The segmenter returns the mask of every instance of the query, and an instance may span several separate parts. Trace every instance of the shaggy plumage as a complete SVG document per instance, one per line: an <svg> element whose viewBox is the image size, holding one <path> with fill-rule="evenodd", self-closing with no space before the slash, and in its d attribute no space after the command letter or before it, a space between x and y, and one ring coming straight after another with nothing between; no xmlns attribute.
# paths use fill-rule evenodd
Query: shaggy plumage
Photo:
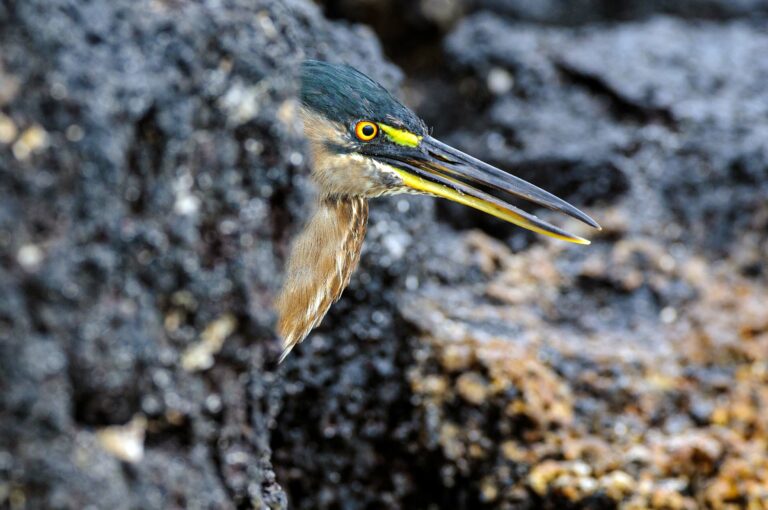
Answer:
<svg viewBox="0 0 768 510"><path fill-rule="evenodd" d="M318 325L332 304L339 299L357 265L366 231L368 212L368 200L359 197L321 199L311 219L294 243L286 272L286 279L276 305L279 316L278 331L284 341L284 350L279 361L284 359L295 345L305 338L309 331Z"/></svg>

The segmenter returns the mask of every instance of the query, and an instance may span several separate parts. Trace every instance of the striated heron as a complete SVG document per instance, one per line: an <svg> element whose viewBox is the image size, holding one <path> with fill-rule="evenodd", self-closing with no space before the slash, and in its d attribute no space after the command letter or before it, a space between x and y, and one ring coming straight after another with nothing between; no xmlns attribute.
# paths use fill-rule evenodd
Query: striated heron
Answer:
<svg viewBox="0 0 768 510"><path fill-rule="evenodd" d="M277 300L278 328L284 348L280 361L319 323L347 285L359 259L367 223L368 199L388 194L417 193L442 197L479 210L537 233L579 244L590 244L587 240L568 233L486 192L482 188L513 195L571 216L595 228L601 228L594 220L570 204L527 182L470 156L431 137L424 122L392 96L385 88L352 67L308 60L301 67L301 112L312 159L312 177L318 189L316 209L292 248L281 293Z"/></svg>

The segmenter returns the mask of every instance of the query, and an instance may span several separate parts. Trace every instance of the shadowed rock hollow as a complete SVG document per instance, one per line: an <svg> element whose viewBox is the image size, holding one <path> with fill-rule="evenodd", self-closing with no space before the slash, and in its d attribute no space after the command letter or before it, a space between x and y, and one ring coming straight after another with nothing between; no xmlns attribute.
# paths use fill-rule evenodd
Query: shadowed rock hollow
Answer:
<svg viewBox="0 0 768 510"><path fill-rule="evenodd" d="M0 506L14 508L318 508L760 508L768 506L768 364L768 268L768 121L766 4L760 1L616 2L531 2L504 1L381 3L401 9L399 24L364 3L246 0L218 2L27 0L0 4ZM409 71L402 94L435 128L434 135L557 193L586 209L605 226L590 247L572 247L536 237L464 209L417 196L375 200L360 269L321 327L278 369L272 305L291 238L308 214L312 191L296 107L295 67L306 57L348 62L396 90L403 77L384 52ZM343 19L371 23L385 43L383 53L373 31Z"/></svg>

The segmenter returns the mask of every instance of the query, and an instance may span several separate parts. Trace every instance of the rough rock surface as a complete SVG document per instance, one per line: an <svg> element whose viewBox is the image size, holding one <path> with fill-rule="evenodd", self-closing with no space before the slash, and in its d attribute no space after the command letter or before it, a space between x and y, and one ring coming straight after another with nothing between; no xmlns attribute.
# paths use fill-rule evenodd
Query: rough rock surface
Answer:
<svg viewBox="0 0 768 510"><path fill-rule="evenodd" d="M436 135L583 205L606 227L589 248L545 241L463 209L417 197L377 199L359 272L319 329L278 369L271 306L290 239L306 216L312 197L306 154L295 115L295 65L308 56L349 62L394 88L402 76L384 57L371 30L325 19L308 1L232 0L218 2L27 0L0 3L0 505L13 508L287 508L462 508L765 508L768 504L768 363L768 265L768 45L762 0L661 2L520 2L513 0L391 2L404 11L401 25L369 17L379 9L339 0L324 2L328 16L372 22L396 61L413 72L404 95L436 128Z"/></svg>
<svg viewBox="0 0 768 510"><path fill-rule="evenodd" d="M766 416L759 410L765 406L768 329L765 256L768 245L768 144L766 140L768 96L760 83L768 71L768 40L764 31L749 21L689 24L675 19L656 19L608 28L572 30L513 24L483 13L463 21L446 41L448 60L471 81L465 89L487 97L482 116L485 133L477 136L477 123L444 135L454 142L580 203L594 203L592 212L606 228L587 251L543 242L516 254L487 234L509 241L509 232L480 223L487 233L468 233L466 259L481 269L488 279L467 284L427 285L401 302L402 312L423 334L410 376L422 420L422 437L433 437L433 449L444 456L443 482L466 507L562 507L689 508L764 507L768 502ZM446 211L471 224L464 210Z"/></svg>
<svg viewBox="0 0 768 510"><path fill-rule="evenodd" d="M14 508L223 508L241 505L284 508L287 500L272 471L269 433L283 389L267 369L276 350L271 306L290 234L299 225L311 200L304 149L296 116L294 69L306 57L344 59L393 86L400 73L382 60L376 39L365 29L326 22L317 8L305 2L241 1L192 3L44 1L0 3L0 394L0 500ZM111 428L135 420L134 432Z"/></svg>
<svg viewBox="0 0 768 510"><path fill-rule="evenodd" d="M766 505L766 420L759 410L764 405L768 315L760 304L765 301L766 266L763 254L768 247L766 93L759 84L766 73L766 33L749 20L692 24L675 18L657 18L611 27L568 29L524 25L482 13L462 21L446 38L438 64L424 65L421 55L399 60L418 71L404 92L435 127L436 135L588 207L606 226L589 249L552 244L447 203L437 203L438 218L465 234L451 237L439 223L422 235L423 243L439 246L439 262L423 259L418 289L406 287L397 304L405 323L398 328L415 339L397 344L410 392L381 406L394 421L379 448L360 447L370 428L366 421L339 419L346 400L305 382L291 405L320 398L335 414L322 416L317 432L331 441L315 443L306 461L294 462L308 446L297 437L277 436L279 465L295 462L293 492L324 494L323 507L333 507L360 478L360 464L386 462L364 504L402 507L489 508L716 508ZM355 452L356 464L338 464L338 449ZM318 339L325 350L333 339ZM317 473L328 481L316 486Z"/></svg>
<svg viewBox="0 0 768 510"><path fill-rule="evenodd" d="M664 0L626 0L622 1L602 0L544 0L536 2L529 2L525 0L468 0L468 4L475 8L486 9L503 14L506 18L552 24L574 25L605 21L622 21L645 18L660 14L673 15L694 19L725 19L742 17L765 16L768 12L768 2L763 0L679 0L671 2Z"/></svg>

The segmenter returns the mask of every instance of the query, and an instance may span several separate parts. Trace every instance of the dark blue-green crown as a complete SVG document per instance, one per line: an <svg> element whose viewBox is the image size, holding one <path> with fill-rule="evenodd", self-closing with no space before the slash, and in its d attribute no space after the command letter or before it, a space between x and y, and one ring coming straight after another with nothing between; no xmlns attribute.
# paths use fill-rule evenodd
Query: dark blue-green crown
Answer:
<svg viewBox="0 0 768 510"><path fill-rule="evenodd" d="M303 62L301 75L302 81L301 94L302 104L331 120L353 126L357 121L366 120L385 123L406 129L417 134L426 134L426 128L421 120L410 110L393 97L384 87L350 66L311 60Z"/></svg>

